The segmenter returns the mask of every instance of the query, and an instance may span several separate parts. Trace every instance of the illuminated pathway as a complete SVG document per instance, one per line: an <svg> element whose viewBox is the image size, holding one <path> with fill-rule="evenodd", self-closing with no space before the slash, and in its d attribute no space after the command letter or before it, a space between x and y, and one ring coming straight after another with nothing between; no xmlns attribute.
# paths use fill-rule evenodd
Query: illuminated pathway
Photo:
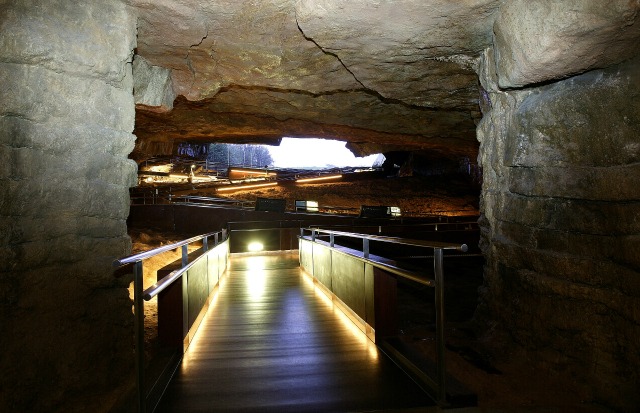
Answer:
<svg viewBox="0 0 640 413"><path fill-rule="evenodd" d="M232 257L229 274L223 279L218 295L156 412L351 412L406 408L433 405L432 401L366 338L312 283L299 267L297 254L281 253L276 255Z"/></svg>

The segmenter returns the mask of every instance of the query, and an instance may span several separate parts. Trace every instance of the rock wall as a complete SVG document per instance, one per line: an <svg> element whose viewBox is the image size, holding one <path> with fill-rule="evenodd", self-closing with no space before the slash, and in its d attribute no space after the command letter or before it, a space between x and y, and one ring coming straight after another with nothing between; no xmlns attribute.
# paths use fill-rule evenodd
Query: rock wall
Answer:
<svg viewBox="0 0 640 413"><path fill-rule="evenodd" d="M549 371L573 374L591 388L593 400L626 411L636 411L640 403L638 388L640 381L640 179L640 58L635 58L615 65L544 85L532 85L516 90L503 90L498 85L509 67L495 65L501 60L489 48L481 60L479 74L485 91L484 116L477 131L481 144L479 160L483 168L484 180L481 202L482 248L487 259L482 305L491 319L531 353L532 364ZM554 73L556 78L567 77L567 73Z"/></svg>
<svg viewBox="0 0 640 413"><path fill-rule="evenodd" d="M124 280L114 279L111 261L131 250L125 222L129 207L128 188L136 183L136 164L126 158L134 145L134 109L131 62L135 39L135 22L127 6L116 0L77 2L69 0L0 1L0 85L0 286L0 367L0 411L107 411L115 399L109 394L129 378L133 367L131 307Z"/></svg>

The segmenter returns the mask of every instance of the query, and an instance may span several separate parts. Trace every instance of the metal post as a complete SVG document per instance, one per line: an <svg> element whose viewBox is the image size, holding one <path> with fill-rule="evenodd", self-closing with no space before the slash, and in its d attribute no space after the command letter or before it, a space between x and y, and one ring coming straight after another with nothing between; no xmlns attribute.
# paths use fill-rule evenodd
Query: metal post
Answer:
<svg viewBox="0 0 640 413"><path fill-rule="evenodd" d="M214 238L215 245L217 246L219 242L219 233L215 233Z"/></svg>
<svg viewBox="0 0 640 413"><path fill-rule="evenodd" d="M312 229L311 232L311 238L312 242L315 242L316 237L316 233L315 229Z"/></svg>
<svg viewBox="0 0 640 413"><path fill-rule="evenodd" d="M443 250L440 248L434 248L434 255L435 291L436 330L437 370L438 394L438 401L441 406L446 404L446 390L445 386L446 380L445 357L444 322L444 286L443 263Z"/></svg>
<svg viewBox="0 0 640 413"><path fill-rule="evenodd" d="M363 257L366 259L370 258L369 257L369 239L365 238L363 238Z"/></svg>
<svg viewBox="0 0 640 413"><path fill-rule="evenodd" d="M188 262L188 244L184 244L186 245L182 245L182 257L181 261L182 267L183 267L187 266Z"/></svg>
<svg viewBox="0 0 640 413"><path fill-rule="evenodd" d="M146 398L144 366L144 313L143 290L143 261L136 261L133 266L134 274L134 306L135 348L135 364L137 376L136 384L137 390L137 411L140 413L146 413Z"/></svg>
<svg viewBox="0 0 640 413"><path fill-rule="evenodd" d="M208 251L208 236L204 236L203 239L203 250L204 252Z"/></svg>
<svg viewBox="0 0 640 413"><path fill-rule="evenodd" d="M333 233L331 233L330 236L330 247L333 248L334 246L334 237L335 237Z"/></svg>

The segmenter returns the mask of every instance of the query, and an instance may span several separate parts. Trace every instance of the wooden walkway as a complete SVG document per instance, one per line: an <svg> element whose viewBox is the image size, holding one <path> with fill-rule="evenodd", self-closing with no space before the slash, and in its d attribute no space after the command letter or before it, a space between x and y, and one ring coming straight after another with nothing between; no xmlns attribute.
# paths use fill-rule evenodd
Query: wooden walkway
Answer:
<svg viewBox="0 0 640 413"><path fill-rule="evenodd" d="M229 274L223 280L218 294L173 380L169 386L156 412L297 412L358 412L402 409L423 406L432 406L433 402L358 330L309 280L300 268L297 254L282 253L274 255L233 257Z"/></svg>

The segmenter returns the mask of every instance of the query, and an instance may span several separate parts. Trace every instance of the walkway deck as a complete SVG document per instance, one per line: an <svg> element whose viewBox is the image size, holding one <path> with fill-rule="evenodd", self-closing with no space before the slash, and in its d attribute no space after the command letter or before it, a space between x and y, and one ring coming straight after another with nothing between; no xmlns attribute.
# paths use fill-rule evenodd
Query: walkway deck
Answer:
<svg viewBox="0 0 640 413"><path fill-rule="evenodd" d="M300 268L297 254L281 253L274 255L233 257L229 274L222 281L218 295L156 412L297 412L357 412L391 410L433 405L432 401L383 354L314 286Z"/></svg>

